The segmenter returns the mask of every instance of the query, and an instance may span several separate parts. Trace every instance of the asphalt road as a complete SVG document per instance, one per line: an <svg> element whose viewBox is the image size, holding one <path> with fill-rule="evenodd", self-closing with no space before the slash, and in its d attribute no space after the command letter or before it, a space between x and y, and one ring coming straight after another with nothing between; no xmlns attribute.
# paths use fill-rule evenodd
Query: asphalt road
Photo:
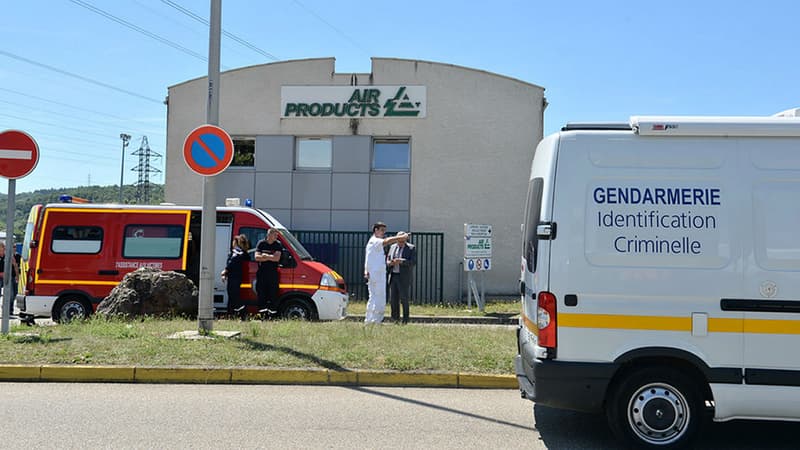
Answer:
<svg viewBox="0 0 800 450"><path fill-rule="evenodd" d="M610 433L602 417L540 407L520 398L516 390L495 390L298 386L15 383L0 383L0 440L3 448L49 448L72 449L99 448L193 448L307 448L350 449L354 448L519 449L612 449L620 447ZM708 424L696 447L703 449L798 449L797 439L800 423L738 421L724 424Z"/></svg>
<svg viewBox="0 0 800 450"><path fill-rule="evenodd" d="M515 390L492 390L239 385L64 384L59 383L0 383L2 407L0 411L0 441L3 448L56 448L75 449L98 448L190 448L194 449L245 448L431 448L444 449L487 448L487 444L509 449L528 448L536 441L530 404L521 400Z"/></svg>

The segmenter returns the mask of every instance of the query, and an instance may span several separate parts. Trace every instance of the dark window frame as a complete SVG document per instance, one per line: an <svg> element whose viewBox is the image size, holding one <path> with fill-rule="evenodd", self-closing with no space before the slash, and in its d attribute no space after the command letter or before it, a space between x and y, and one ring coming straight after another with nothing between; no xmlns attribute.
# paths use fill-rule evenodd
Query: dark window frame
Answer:
<svg viewBox="0 0 800 450"><path fill-rule="evenodd" d="M378 137L372 139L372 147L371 170L378 172L409 172L411 169L411 142L410 138L382 138ZM404 167L378 167L378 145L387 145L405 144L406 148L406 162Z"/></svg>
<svg viewBox="0 0 800 450"><path fill-rule="evenodd" d="M251 137L233 137L232 139L234 146L234 155L230 167L255 167L255 157L256 139Z"/></svg>
<svg viewBox="0 0 800 450"><path fill-rule="evenodd" d="M53 228L50 240L50 251L55 254L95 255L101 253L104 245L104 231L102 227L93 225L60 225ZM92 242L99 241L100 245L97 251L93 252L58 251L54 247L54 246L55 241L75 241ZM67 229L72 229L89 230L89 235L92 231L96 232L99 239L87 239L74 237L72 232L67 233ZM63 235L58 235L60 231Z"/></svg>
<svg viewBox="0 0 800 450"><path fill-rule="evenodd" d="M300 136L295 138L295 145L294 166L296 171L331 171L333 164L333 138L328 136ZM318 166L302 165L300 160L301 154L301 142L306 142L308 141L327 141L329 145L328 152L328 162L326 167Z"/></svg>
<svg viewBox="0 0 800 450"><path fill-rule="evenodd" d="M185 239L185 228L183 225L173 224L128 224L124 227L122 239L122 258L127 259L161 259L176 260L182 258L183 254L183 250L186 244ZM128 235L128 230L132 228L154 228L156 227L160 227L179 231L180 239L180 243L177 256L151 255L138 255L134 256L126 254L127 243L128 239L132 239Z"/></svg>

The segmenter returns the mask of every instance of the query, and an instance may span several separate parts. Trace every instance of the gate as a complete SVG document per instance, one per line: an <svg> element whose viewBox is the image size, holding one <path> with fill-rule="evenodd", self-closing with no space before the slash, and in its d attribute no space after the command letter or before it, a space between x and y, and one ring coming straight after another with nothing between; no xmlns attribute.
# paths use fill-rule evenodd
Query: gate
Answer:
<svg viewBox="0 0 800 450"><path fill-rule="evenodd" d="M345 280L349 294L354 299L364 300L368 298L368 292L366 281L363 276L365 251L366 244L373 233L366 232L319 231L291 231L315 259L324 263L339 273ZM443 300L443 260L444 252L443 243L444 233L413 232L409 242L416 246L417 260L412 281L410 303L415 304L441 304ZM392 235L387 233L387 237Z"/></svg>

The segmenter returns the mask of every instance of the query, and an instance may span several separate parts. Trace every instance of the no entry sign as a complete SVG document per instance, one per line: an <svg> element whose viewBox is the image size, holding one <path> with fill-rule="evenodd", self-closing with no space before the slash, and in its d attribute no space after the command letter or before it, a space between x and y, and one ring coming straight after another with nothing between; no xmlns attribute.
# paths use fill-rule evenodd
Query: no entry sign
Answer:
<svg viewBox="0 0 800 450"><path fill-rule="evenodd" d="M39 157L38 145L32 137L24 132L16 130L10 130L0 133L0 176L10 179L16 179L21 178L29 174L36 167Z"/></svg>
<svg viewBox="0 0 800 450"><path fill-rule="evenodd" d="M221 128L211 125L203 125L191 131L184 142L183 151L185 162L189 168L200 175L211 176L219 174L229 166L233 159L233 143L231 137Z"/></svg>

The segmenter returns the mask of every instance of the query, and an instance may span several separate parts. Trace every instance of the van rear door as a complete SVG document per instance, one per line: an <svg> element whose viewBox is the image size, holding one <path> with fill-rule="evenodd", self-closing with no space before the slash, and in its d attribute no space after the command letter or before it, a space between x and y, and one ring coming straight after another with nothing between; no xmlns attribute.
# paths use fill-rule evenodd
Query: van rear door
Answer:
<svg viewBox="0 0 800 450"><path fill-rule="evenodd" d="M535 321L537 316L537 292L548 290L549 280L551 239L555 237L556 225L552 223L552 205L559 134L546 137L537 147L534 157L529 181L523 228L522 271L524 315L530 320ZM535 322L528 326L535 327Z"/></svg>
<svg viewBox="0 0 800 450"><path fill-rule="evenodd" d="M102 289L104 284L115 285L118 279L113 260L120 250L113 245L114 232L109 225L109 221L98 220L97 214L75 213L75 209L55 207L45 207L43 215L41 236L36 248L35 261L34 284L40 286L49 285L56 289L71 286L92 286L91 290Z"/></svg>
<svg viewBox="0 0 800 450"><path fill-rule="evenodd" d="M744 312L744 353L745 383L764 401L742 402L743 415L780 418L785 417L797 418L800 414L797 406L800 399L800 343L800 240L796 228L800 220L800 159L797 155L797 139L779 139L750 138L741 140L743 152L741 160L746 169L739 178L752 199L751 220L741 220L743 226L748 227L744 235L753 239L744 239L745 246L744 254L754 256L744 259L744 291L741 297L722 300L722 309Z"/></svg>
<svg viewBox="0 0 800 450"><path fill-rule="evenodd" d="M214 287L213 302L215 308L227 308L228 303L227 284L219 275L225 268L227 264L227 258L231 251L232 239L232 223L216 223L216 234L214 272Z"/></svg>

